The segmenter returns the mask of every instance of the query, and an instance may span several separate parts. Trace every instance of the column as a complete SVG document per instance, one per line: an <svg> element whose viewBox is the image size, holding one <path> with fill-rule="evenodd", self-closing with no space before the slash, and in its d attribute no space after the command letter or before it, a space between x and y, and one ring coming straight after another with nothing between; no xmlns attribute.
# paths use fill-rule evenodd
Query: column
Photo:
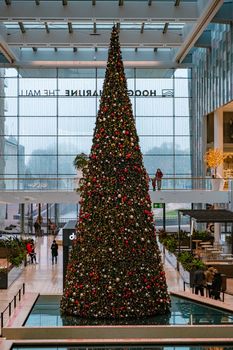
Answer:
<svg viewBox="0 0 233 350"><path fill-rule="evenodd" d="M25 233L24 230L25 214L25 205L26 204L22 203L20 205L20 233L23 234Z"/></svg>
<svg viewBox="0 0 233 350"><path fill-rule="evenodd" d="M214 148L218 148L219 150L223 151L223 110L224 109L220 108L214 112ZM215 224L214 225L214 239L216 243L220 243L220 242L221 236L220 238L221 230L221 224L217 223ZM217 173L223 177L223 165L220 165L217 169ZM214 205L215 209L218 209L218 205L217 203Z"/></svg>
<svg viewBox="0 0 233 350"><path fill-rule="evenodd" d="M223 151L223 110L221 107L214 112L214 148L218 148L219 150ZM217 172L219 175L223 176L223 165L222 165L217 168Z"/></svg>

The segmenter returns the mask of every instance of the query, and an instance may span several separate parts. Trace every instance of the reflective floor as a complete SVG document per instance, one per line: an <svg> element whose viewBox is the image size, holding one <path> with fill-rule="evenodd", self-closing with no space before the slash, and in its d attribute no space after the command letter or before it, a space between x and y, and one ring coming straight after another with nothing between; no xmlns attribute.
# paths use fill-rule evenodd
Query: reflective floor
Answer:
<svg viewBox="0 0 233 350"><path fill-rule="evenodd" d="M39 297L26 321L24 326L28 327L41 326L45 327L48 326L59 326L82 325L107 325L105 324L114 325L122 324L153 325L208 325L229 324L233 324L233 313L188 300L184 298L173 296L171 296L172 307L171 308L171 313L167 315L163 315L147 318L145 320L141 319L119 320L121 321L103 320L92 320L75 317L71 317L61 316L60 311L60 302L61 296L49 296L47 295Z"/></svg>

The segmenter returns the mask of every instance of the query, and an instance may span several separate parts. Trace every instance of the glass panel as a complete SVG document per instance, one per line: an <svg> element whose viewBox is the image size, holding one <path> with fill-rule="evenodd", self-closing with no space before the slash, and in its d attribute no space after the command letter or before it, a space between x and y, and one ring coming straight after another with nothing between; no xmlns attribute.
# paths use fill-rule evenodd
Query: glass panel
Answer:
<svg viewBox="0 0 233 350"><path fill-rule="evenodd" d="M136 77L139 78L170 78L173 76L174 70L175 69L157 69L151 68L149 69L136 69Z"/></svg>
<svg viewBox="0 0 233 350"><path fill-rule="evenodd" d="M173 101L175 101L175 115L178 116L189 116L191 111L191 100L190 100L187 98L177 98Z"/></svg>
<svg viewBox="0 0 233 350"><path fill-rule="evenodd" d="M7 154L6 151L6 144L5 146L5 158L4 156L5 164L5 172L4 176L11 175L17 176L18 172L18 167L17 165L18 159L16 155L12 155L17 153L16 152L17 149L15 149L15 152L12 152L11 155Z"/></svg>
<svg viewBox="0 0 233 350"><path fill-rule="evenodd" d="M76 170L74 166L73 167L73 162L75 158L76 155L70 156L60 156L59 154L58 161L58 173L62 175L74 175L76 174Z"/></svg>
<svg viewBox="0 0 233 350"><path fill-rule="evenodd" d="M8 96L14 96L14 97L18 95L17 84L17 78L0 78L0 86L4 86L4 88L3 90L0 89L1 92L2 90L2 93L1 97Z"/></svg>
<svg viewBox="0 0 233 350"><path fill-rule="evenodd" d="M180 136L182 137L175 137L175 153L178 154L190 154L190 137Z"/></svg>
<svg viewBox="0 0 233 350"><path fill-rule="evenodd" d="M33 153L33 155L42 155L57 154L56 150L57 138L55 137L34 136L30 137L30 136L26 137L20 136L19 138L19 142L22 147L19 151L19 154L24 155L22 154L29 155Z"/></svg>
<svg viewBox="0 0 233 350"><path fill-rule="evenodd" d="M142 95L144 95L148 94L148 96L161 96L165 97L168 96L172 96L174 95L173 86L173 79L139 79L139 77L136 81L136 89L142 90L141 91Z"/></svg>
<svg viewBox="0 0 233 350"><path fill-rule="evenodd" d="M89 154L90 152L91 147L92 143L92 137L84 137L80 136L72 137L67 137L61 136L58 140L58 154L61 155L72 155L70 154L76 155L83 152L84 153Z"/></svg>
<svg viewBox="0 0 233 350"><path fill-rule="evenodd" d="M186 174L191 175L191 156L175 156L175 174ZM190 188L190 183L189 186Z"/></svg>
<svg viewBox="0 0 233 350"><path fill-rule="evenodd" d="M173 116L173 98L151 98L147 97L149 98L137 98L136 101L136 115L139 116Z"/></svg>
<svg viewBox="0 0 233 350"><path fill-rule="evenodd" d="M22 116L56 116L57 112L57 101L56 97L46 98L40 98L33 97L29 98L19 98L19 114Z"/></svg>
<svg viewBox="0 0 233 350"><path fill-rule="evenodd" d="M190 118L188 117L176 117L175 120L175 135L189 135L190 133Z"/></svg>
<svg viewBox="0 0 233 350"><path fill-rule="evenodd" d="M0 117L0 124L1 126L3 122L3 127L0 127L0 135L17 135L17 117L7 117L7 115L4 119L4 117Z"/></svg>
<svg viewBox="0 0 233 350"><path fill-rule="evenodd" d="M8 116L13 116L17 115L17 98L10 97L6 97L4 98L0 98L0 106L4 106L4 110L3 112L5 116L10 115ZM0 109L0 114L2 111L2 109Z"/></svg>
<svg viewBox="0 0 233 350"><path fill-rule="evenodd" d="M65 136L72 135L84 135L82 136L89 135L93 135L93 131L95 127L95 125L96 117L59 117L58 120L58 134L61 135Z"/></svg>
<svg viewBox="0 0 233 350"><path fill-rule="evenodd" d="M174 173L173 166L174 159L173 156L170 156L162 154L163 155L153 156L144 155L143 160L144 160L144 164L150 177L153 177L158 167L159 169L160 167L165 177Z"/></svg>
<svg viewBox="0 0 233 350"><path fill-rule="evenodd" d="M191 81L188 79L174 79L174 87L175 97L190 97L191 89Z"/></svg>
<svg viewBox="0 0 233 350"><path fill-rule="evenodd" d="M58 94L57 87L57 83L56 79L52 79L44 78L44 79L40 77L40 78L33 79L35 78L23 78L19 79L19 95L21 96L38 97L36 96L51 97L55 96Z"/></svg>
<svg viewBox="0 0 233 350"><path fill-rule="evenodd" d="M151 154L155 155L160 154L173 154L173 137L166 136L162 137L158 137L154 136L155 137L145 136L141 136L140 138L140 142L141 150L143 154Z"/></svg>
<svg viewBox="0 0 233 350"><path fill-rule="evenodd" d="M84 96L88 97L89 96L94 96L96 87L96 83L95 79L85 79L87 78L79 79L73 79L69 78L71 79L60 79L58 82L59 95L62 96L73 96L77 97Z"/></svg>
<svg viewBox="0 0 233 350"><path fill-rule="evenodd" d="M10 137L6 137L5 139L4 152L6 155L16 155L17 153L17 146L18 142L17 141L17 137L11 136Z"/></svg>
<svg viewBox="0 0 233 350"><path fill-rule="evenodd" d="M41 68L43 69L38 68L32 69L28 69L20 68L19 70L19 74L20 78L56 78L57 74L57 68L47 69Z"/></svg>
<svg viewBox="0 0 233 350"><path fill-rule="evenodd" d="M57 156L52 156L45 154L41 156L35 155L34 154L30 156L19 156L20 174L35 175L56 175L57 173Z"/></svg>
<svg viewBox="0 0 233 350"><path fill-rule="evenodd" d="M5 71L5 76L8 77L16 77L18 76L18 72L17 69L13 68L6 68Z"/></svg>
<svg viewBox="0 0 233 350"><path fill-rule="evenodd" d="M95 97L87 98L71 98L66 97L68 98L60 98L58 101L58 111L60 116L95 116L96 114L96 99Z"/></svg>
<svg viewBox="0 0 233 350"><path fill-rule="evenodd" d="M182 68L178 68L174 70L174 77L177 78L191 78L191 69Z"/></svg>
<svg viewBox="0 0 233 350"><path fill-rule="evenodd" d="M96 76L96 69L81 69L72 68L68 69L58 69L58 78L86 78L84 79L91 78L95 78Z"/></svg>
<svg viewBox="0 0 233 350"><path fill-rule="evenodd" d="M19 134L22 135L52 135L56 136L57 130L57 121L56 117L36 117L38 118L32 117L20 117L19 126Z"/></svg>
<svg viewBox="0 0 233 350"><path fill-rule="evenodd" d="M173 135L173 118L171 117L137 117L136 119L136 123L137 131L139 135Z"/></svg>

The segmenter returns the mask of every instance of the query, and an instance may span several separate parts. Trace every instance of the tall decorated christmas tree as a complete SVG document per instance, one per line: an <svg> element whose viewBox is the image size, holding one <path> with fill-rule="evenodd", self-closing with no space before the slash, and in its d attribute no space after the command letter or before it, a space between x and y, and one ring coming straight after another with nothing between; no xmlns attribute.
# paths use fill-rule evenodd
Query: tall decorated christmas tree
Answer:
<svg viewBox="0 0 233 350"><path fill-rule="evenodd" d="M170 300L167 290L166 281L156 240L150 197L148 193L148 176L144 168L130 100L127 93L127 85L121 55L118 30L114 25L112 32L106 72L102 95L93 138L93 143L88 164L84 171L82 183L80 187L81 207L77 231L77 238L72 249L66 277L64 292L61 303L62 314L75 315L87 318L109 318L113 319L136 318L168 313L170 308Z"/></svg>

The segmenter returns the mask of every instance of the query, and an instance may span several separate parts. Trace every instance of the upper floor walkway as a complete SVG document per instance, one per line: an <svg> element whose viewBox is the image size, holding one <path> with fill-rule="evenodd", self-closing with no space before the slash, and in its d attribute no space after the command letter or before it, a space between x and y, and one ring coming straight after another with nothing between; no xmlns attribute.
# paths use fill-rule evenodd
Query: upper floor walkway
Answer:
<svg viewBox="0 0 233 350"><path fill-rule="evenodd" d="M80 196L76 189L79 184L79 179L75 177L71 177L53 178L48 177L44 178L0 178L0 203L78 203ZM212 179L208 177L203 178L181 177L164 177L162 181L162 189L159 191L153 191L151 181L149 191L152 203L212 203L233 203L233 183L232 179Z"/></svg>

